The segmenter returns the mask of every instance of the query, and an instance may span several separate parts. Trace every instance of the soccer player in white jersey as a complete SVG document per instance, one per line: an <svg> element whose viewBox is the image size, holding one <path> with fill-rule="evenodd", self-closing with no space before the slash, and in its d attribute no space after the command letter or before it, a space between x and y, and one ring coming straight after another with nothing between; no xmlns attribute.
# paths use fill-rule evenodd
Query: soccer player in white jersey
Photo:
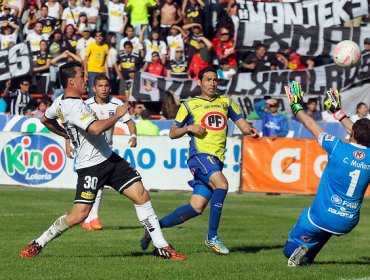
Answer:
<svg viewBox="0 0 370 280"><path fill-rule="evenodd" d="M106 119L115 113L117 107L124 104L122 101L114 97L109 96L110 90L109 80L105 74L99 74L94 81L93 91L95 92L95 96L85 101L88 106L94 111L99 120ZM103 228L98 214L99 208L103 195L103 186L98 192L94 203L88 217L85 220L81 227L86 230L102 230ZM126 124L131 135L128 143L130 147L136 147L137 143L136 134L136 127L128 112L119 120ZM108 142L112 148L113 142L113 136L114 126L105 132ZM73 158L73 150L70 145L70 141L69 138L66 142L66 148L68 158Z"/></svg>
<svg viewBox="0 0 370 280"><path fill-rule="evenodd" d="M47 244L70 228L83 222L88 215L94 202L98 189L107 184L133 201L139 221L150 233L155 245L154 255L173 260L186 260L185 256L175 251L164 238L156 215L152 207L147 190L143 186L140 174L132 168L130 164L113 152L106 138L104 132L108 130L127 113L128 107L125 105L117 106L116 111L112 116L104 120L98 120L93 111L80 96L86 92L87 83L82 66L79 62L71 62L60 66L60 81L65 91L63 97L54 101L50 108L46 110L45 115L42 119L42 123L51 131L64 138L70 138L76 149L76 155L75 168L78 175L74 205L72 209L68 214L60 216L41 236L34 240L21 251L20 257L25 258L36 257ZM58 124L57 117L62 121L64 128Z"/></svg>

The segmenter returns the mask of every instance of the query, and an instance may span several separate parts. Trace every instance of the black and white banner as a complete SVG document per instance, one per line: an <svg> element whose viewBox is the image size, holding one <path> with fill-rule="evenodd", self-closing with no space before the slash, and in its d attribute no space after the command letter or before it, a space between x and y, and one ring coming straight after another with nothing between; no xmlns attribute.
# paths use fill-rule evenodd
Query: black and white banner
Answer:
<svg viewBox="0 0 370 280"><path fill-rule="evenodd" d="M238 14L240 21L281 24L290 25L304 25L328 27L338 25L353 18L368 14L368 0L322 0L304 1L297 3L275 3L253 2L249 0L236 0L239 7Z"/></svg>
<svg viewBox="0 0 370 280"><path fill-rule="evenodd" d="M31 73L32 69L32 58L28 44L22 43L14 46L9 49L1 50L0 53L0 81L7 80L17 77L23 76Z"/></svg>
<svg viewBox="0 0 370 280"><path fill-rule="evenodd" d="M279 95L284 93L284 86L290 81L295 80L301 82L303 91L309 94L319 95L323 95L328 88L336 88L340 90L361 82L366 80L370 80L370 53L362 55L362 62L359 66L349 69L343 69L334 64L325 65L308 70L293 71L289 70L270 71L255 73L241 73L235 76L230 80L220 80L218 88L219 94L227 94L235 96L240 96ZM134 101L138 100L143 101L161 101L166 90L171 90L177 94L182 100L198 95L200 91L195 81L184 79L176 79L152 75L144 72L138 72L135 77L130 100Z"/></svg>
<svg viewBox="0 0 370 280"><path fill-rule="evenodd" d="M339 27L332 27L324 28L320 26L287 25L277 24L269 24L257 23L241 22L238 31L236 45L236 50L241 51L248 51L255 50L256 45L262 43L267 47L269 52L274 52L283 51L292 46L296 48L298 53L302 55L314 56L323 55L330 55L336 44L343 40L351 40L355 42L363 49L363 42L365 38L370 38L370 27L357 27L353 28Z"/></svg>

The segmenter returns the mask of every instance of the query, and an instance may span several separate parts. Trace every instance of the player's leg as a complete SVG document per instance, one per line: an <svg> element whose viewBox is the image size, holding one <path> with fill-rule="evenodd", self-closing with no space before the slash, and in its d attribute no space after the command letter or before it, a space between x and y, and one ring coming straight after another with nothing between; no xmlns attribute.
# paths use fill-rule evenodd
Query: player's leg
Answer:
<svg viewBox="0 0 370 280"><path fill-rule="evenodd" d="M85 220L82 225L82 228L86 230L102 230L103 228L102 223L101 225L100 219L98 213L101 201L103 197L103 188L102 188L98 190L95 201L92 207L88 216Z"/></svg>
<svg viewBox="0 0 370 280"><path fill-rule="evenodd" d="M311 223L308 218L308 207L302 213L296 224L289 234L288 239L284 247L284 254L288 259L288 266L293 267L301 265L307 265L311 264L314 260L316 256L332 235L331 233L322 230L318 228Z"/></svg>

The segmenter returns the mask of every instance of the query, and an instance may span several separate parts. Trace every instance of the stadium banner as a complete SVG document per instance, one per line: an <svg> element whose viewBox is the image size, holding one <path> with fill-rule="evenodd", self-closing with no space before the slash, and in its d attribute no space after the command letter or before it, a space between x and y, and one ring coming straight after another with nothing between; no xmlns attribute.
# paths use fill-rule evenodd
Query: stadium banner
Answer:
<svg viewBox="0 0 370 280"><path fill-rule="evenodd" d="M242 164L241 171L242 175L241 190L249 192L286 193L303 194L314 194L316 193L320 178L327 162L327 154L314 139L293 139L279 138L275 140L268 138L253 139L249 137L243 137L242 144ZM368 189L365 195L370 195L370 189ZM260 171L263 170L263 175Z"/></svg>
<svg viewBox="0 0 370 280"><path fill-rule="evenodd" d="M30 74L32 70L32 58L29 46L25 43L15 45L8 49L0 50L0 81L7 80L26 75Z"/></svg>
<svg viewBox="0 0 370 280"><path fill-rule="evenodd" d="M238 16L240 21L278 24L318 26L327 27L338 25L344 22L367 14L368 12L368 0L318 0L304 1L297 3L272 3L256 2L248 0L236 0L238 7Z"/></svg>
<svg viewBox="0 0 370 280"><path fill-rule="evenodd" d="M75 189L77 177L73 167L73 160L66 157L65 152L65 140L53 134L39 133L34 134L11 132L1 132L0 137L0 185L19 185L40 188L66 188ZM193 178L186 164L189 138L185 137L175 140L165 136L151 137L139 137L137 148L128 148L129 136L119 135L114 135L114 141L113 150L128 161L143 176L143 182L147 189L168 190L179 190L192 191L187 182ZM229 181L229 192L239 191L240 181L241 139L237 137L228 138L226 147L224 173Z"/></svg>
<svg viewBox="0 0 370 280"><path fill-rule="evenodd" d="M240 51L254 51L256 46L261 43L265 45L268 51L275 53L285 51L288 47L294 46L300 55L313 56L317 56L321 55L330 56L337 43L343 40L351 40L355 42L363 49L363 45L364 39L370 37L370 27L329 27L325 28L321 26L284 25L265 23L259 23L241 22L238 31L235 50Z"/></svg>

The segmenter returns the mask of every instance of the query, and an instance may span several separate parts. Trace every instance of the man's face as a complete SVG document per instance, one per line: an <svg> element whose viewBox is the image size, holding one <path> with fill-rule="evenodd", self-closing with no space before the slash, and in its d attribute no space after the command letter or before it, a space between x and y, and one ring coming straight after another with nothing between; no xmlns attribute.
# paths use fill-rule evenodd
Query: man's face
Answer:
<svg viewBox="0 0 370 280"><path fill-rule="evenodd" d="M134 108L135 115L136 114L141 115L141 112L146 109L144 105L142 104L136 104Z"/></svg>
<svg viewBox="0 0 370 280"><path fill-rule="evenodd" d="M9 15L11 11L11 9L7 7L3 7L5 8L3 10L5 15Z"/></svg>
<svg viewBox="0 0 370 280"><path fill-rule="evenodd" d="M91 0L85 0L84 3L85 7L90 8L91 6Z"/></svg>
<svg viewBox="0 0 370 280"><path fill-rule="evenodd" d="M204 94L209 97L212 98L216 95L217 91L218 79L217 74L213 72L206 72L201 80L199 78L197 82L201 89L202 94Z"/></svg>
<svg viewBox="0 0 370 280"><path fill-rule="evenodd" d="M30 83L29 81L23 81L20 85L20 90L23 92L27 92L29 91Z"/></svg>
<svg viewBox="0 0 370 280"><path fill-rule="evenodd" d="M40 48L43 52L44 51L47 49L47 43L45 41L41 41L40 44Z"/></svg>
<svg viewBox="0 0 370 280"><path fill-rule="evenodd" d="M266 53L266 49L264 47L260 47L257 51L256 49L256 53L257 57L262 58L264 57Z"/></svg>
<svg viewBox="0 0 370 280"><path fill-rule="evenodd" d="M84 72L83 72L81 67L75 67L76 74L74 78L72 78L73 80L73 86L81 95L85 93L87 88L87 77L85 77Z"/></svg>
<svg viewBox="0 0 370 280"><path fill-rule="evenodd" d="M133 28L129 27L131 28L127 28L126 31L126 33L127 37L131 39L132 38L134 37L134 32Z"/></svg>
<svg viewBox="0 0 370 280"><path fill-rule="evenodd" d="M307 104L307 109L312 112L316 111L317 105L315 102L310 102L312 103Z"/></svg>
<svg viewBox="0 0 370 280"><path fill-rule="evenodd" d="M230 33L228 29L224 28L221 28L220 33L220 40L226 42L224 41L228 41L230 37Z"/></svg>
<svg viewBox="0 0 370 280"><path fill-rule="evenodd" d="M43 17L47 17L48 13L48 8L46 7L42 7L41 10L41 16Z"/></svg>
<svg viewBox="0 0 370 280"><path fill-rule="evenodd" d="M83 38L86 39L90 38L90 32L84 31L83 34Z"/></svg>
<svg viewBox="0 0 370 280"><path fill-rule="evenodd" d="M127 54L131 54L132 52L132 47L129 45L125 45L124 47L125 51Z"/></svg>
<svg viewBox="0 0 370 280"><path fill-rule="evenodd" d="M266 107L268 110L269 111L272 113L276 113L278 108L278 104L277 103L275 104L266 104Z"/></svg>
<svg viewBox="0 0 370 280"><path fill-rule="evenodd" d="M158 53L153 53L152 56L152 62L155 62L159 61L159 57Z"/></svg>
<svg viewBox="0 0 370 280"><path fill-rule="evenodd" d="M181 50L176 50L176 58L178 59L182 59L183 57L183 51Z"/></svg>
<svg viewBox="0 0 370 280"><path fill-rule="evenodd" d="M34 31L38 34L41 34L42 28L42 24L40 23L36 23L34 27Z"/></svg>
<svg viewBox="0 0 370 280"><path fill-rule="evenodd" d="M95 38L96 42L99 44L101 44L103 41L103 34L101 32L97 32L99 33L96 33Z"/></svg>
<svg viewBox="0 0 370 280"><path fill-rule="evenodd" d="M70 0L69 2L71 7L75 7L76 6L76 2L78 1L74 0Z"/></svg>
<svg viewBox="0 0 370 280"><path fill-rule="evenodd" d="M104 99L108 98L110 90L110 88L109 81L105 80L97 80L95 85L94 85L93 89L97 97L101 98L99 99Z"/></svg>
<svg viewBox="0 0 370 280"><path fill-rule="evenodd" d="M369 110L367 106L365 105L361 105L363 106L360 106L358 110L358 114L361 116L367 116L369 112Z"/></svg>
<svg viewBox="0 0 370 280"><path fill-rule="evenodd" d="M370 52L370 44L364 44L364 48L366 52Z"/></svg>

